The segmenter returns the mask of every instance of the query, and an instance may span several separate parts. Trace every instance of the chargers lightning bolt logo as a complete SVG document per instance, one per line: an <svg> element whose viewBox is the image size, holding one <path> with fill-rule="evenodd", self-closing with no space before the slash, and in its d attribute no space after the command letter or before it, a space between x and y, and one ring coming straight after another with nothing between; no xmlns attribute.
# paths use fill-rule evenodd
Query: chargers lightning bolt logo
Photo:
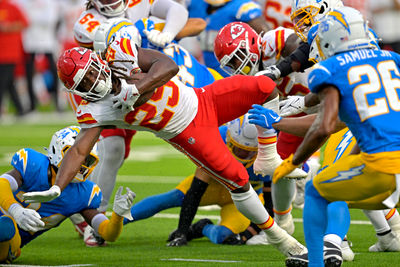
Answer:
<svg viewBox="0 0 400 267"><path fill-rule="evenodd" d="M350 30L349 25L346 20L344 16L345 15L338 11L332 11L328 13L328 16L333 18L335 20L342 24L342 25L350 34Z"/></svg>
<svg viewBox="0 0 400 267"><path fill-rule="evenodd" d="M92 189L91 195L88 202L88 205L89 207L92 201L95 196L100 194L100 187L99 189L98 185L94 185Z"/></svg>
<svg viewBox="0 0 400 267"><path fill-rule="evenodd" d="M334 161L332 162L334 163L340 158L349 146L353 140L353 138L352 140L353 135L349 129L343 136L342 140L341 141L336 148L335 151L338 151Z"/></svg>
<svg viewBox="0 0 400 267"><path fill-rule="evenodd" d="M20 161L22 161L23 166L23 170L24 174L25 174L27 162L27 159L28 155L26 151L24 150L26 149L22 149L17 152L17 156L18 155Z"/></svg>
<svg viewBox="0 0 400 267"><path fill-rule="evenodd" d="M338 171L338 176L332 178L328 180L321 182L321 184L328 183L338 182L340 181L349 180L356 176L360 175L363 173L362 171L365 166L365 164L362 165L357 167L355 167L350 169L346 171Z"/></svg>

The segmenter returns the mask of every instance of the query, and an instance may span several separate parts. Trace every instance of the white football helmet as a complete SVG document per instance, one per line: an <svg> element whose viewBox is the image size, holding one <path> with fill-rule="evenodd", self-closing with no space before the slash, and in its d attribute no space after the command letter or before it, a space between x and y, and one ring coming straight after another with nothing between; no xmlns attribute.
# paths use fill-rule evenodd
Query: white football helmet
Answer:
<svg viewBox="0 0 400 267"><path fill-rule="evenodd" d="M95 33L93 46L96 52L100 52L104 51L111 42L117 38L121 37L129 39L133 41L140 47L142 42L140 34L138 30L130 20L123 18L113 18L107 20L98 27Z"/></svg>
<svg viewBox="0 0 400 267"><path fill-rule="evenodd" d="M90 0L90 2L95 8L98 12L107 17L114 17L123 15L128 6L127 4L127 0Z"/></svg>
<svg viewBox="0 0 400 267"><path fill-rule="evenodd" d="M248 113L232 121L227 123L227 129L226 142L228 147L234 156L237 160L244 164L249 164L253 163L256 158L258 149L258 135L256 127L254 124L250 124L248 120Z"/></svg>
<svg viewBox="0 0 400 267"><path fill-rule="evenodd" d="M48 153L48 157L51 164L56 167L60 167L63 158L68 149L75 143L75 140L81 128L78 126L69 126L58 131L53 135L48 149L46 149ZM86 157L85 162L81 165L81 169L74 178L71 182L81 182L85 181L99 161L97 154L97 144L95 144L89 155Z"/></svg>
<svg viewBox="0 0 400 267"><path fill-rule="evenodd" d="M366 48L376 49L376 47L372 44L367 23L359 11L350 7L343 7L330 11L320 22L315 40L319 55L322 61L332 56L336 53Z"/></svg>
<svg viewBox="0 0 400 267"><path fill-rule="evenodd" d="M307 42L307 35L308 31L313 24L327 14L331 10L343 6L342 0L292 0L291 19L293 23L296 33L303 41Z"/></svg>

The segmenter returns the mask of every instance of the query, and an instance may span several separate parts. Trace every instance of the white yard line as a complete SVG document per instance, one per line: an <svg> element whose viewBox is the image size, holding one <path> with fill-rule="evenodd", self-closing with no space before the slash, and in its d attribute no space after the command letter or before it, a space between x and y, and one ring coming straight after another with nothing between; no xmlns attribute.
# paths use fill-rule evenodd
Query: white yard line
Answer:
<svg viewBox="0 0 400 267"><path fill-rule="evenodd" d="M225 263L239 263L243 261L221 260L203 259L192 259L176 258L172 258L170 259L161 259L161 261L174 261L191 262L208 262Z"/></svg>

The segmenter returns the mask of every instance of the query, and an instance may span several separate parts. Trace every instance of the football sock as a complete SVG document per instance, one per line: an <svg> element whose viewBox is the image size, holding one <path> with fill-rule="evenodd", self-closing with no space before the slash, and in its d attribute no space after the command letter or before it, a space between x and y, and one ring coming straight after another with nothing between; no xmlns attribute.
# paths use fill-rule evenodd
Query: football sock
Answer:
<svg viewBox="0 0 400 267"><path fill-rule="evenodd" d="M100 207L97 209L101 212L105 212L107 210L110 198L112 194L115 185L117 173L122 164L124 160L125 148L125 143L124 139L120 136L111 136L104 138L100 139L97 144L99 157L99 162L95 169L94 167L93 173L90 175L89 179L97 184L101 189L103 198Z"/></svg>
<svg viewBox="0 0 400 267"><path fill-rule="evenodd" d="M14 237L16 229L15 229L13 221L10 217L6 216L2 216L1 218L0 216L0 229L2 229L0 232L0 242L3 242L11 240Z"/></svg>
<svg viewBox="0 0 400 267"><path fill-rule="evenodd" d="M251 186L248 191L241 193L236 193L230 192L233 201L237 209L246 217L251 221L258 225L262 225L268 221L270 217L268 213L262 204L257 194Z"/></svg>
<svg viewBox="0 0 400 267"><path fill-rule="evenodd" d="M190 226L197 211L201 199L209 184L201 180L194 176L191 186L185 196L182 202L179 221L178 226L178 231L186 235L187 235Z"/></svg>
<svg viewBox="0 0 400 267"><path fill-rule="evenodd" d="M272 198L274 205L274 212L276 216L282 215L288 213L290 213L292 200L293 200L296 188L296 181L293 179L280 179L276 184L272 184Z"/></svg>
<svg viewBox="0 0 400 267"><path fill-rule="evenodd" d="M303 223L305 238L308 250L309 267L318 266L324 266L323 251L323 238L326 230L327 220L327 211L328 201L321 197L320 195L313 185L312 181L308 181L306 185L305 192L305 203L303 211Z"/></svg>
<svg viewBox="0 0 400 267"><path fill-rule="evenodd" d="M273 206L272 196L271 187L271 182L264 182L263 194L264 200L264 206L267 211L271 217L274 217Z"/></svg>
<svg viewBox="0 0 400 267"><path fill-rule="evenodd" d="M220 244L230 235L234 233L231 230L224 226L220 225L207 224L203 229L202 234L203 232L203 235L209 238L211 242L216 244Z"/></svg>
<svg viewBox="0 0 400 267"><path fill-rule="evenodd" d="M371 222L375 230L376 234L381 234L387 232L391 230L389 225L382 210L363 210L364 213L368 218Z"/></svg>
<svg viewBox="0 0 400 267"><path fill-rule="evenodd" d="M383 210L386 219L391 229L399 234L400 232L400 219L399 212L397 211L398 210L394 208L390 210L389 209L385 210Z"/></svg>
<svg viewBox="0 0 400 267"><path fill-rule="evenodd" d="M340 237L340 241L345 237L350 226L350 215L348 207L346 202L342 201L337 201L328 204L327 209L327 222L326 233L327 235L331 234L336 235ZM340 246L340 242L337 245Z"/></svg>
<svg viewBox="0 0 400 267"><path fill-rule="evenodd" d="M131 209L131 214L134 220L133 221L136 221L148 218L156 214L161 211L169 208L182 206L181 205L185 195L181 191L177 189L173 189L173 190L160 194L152 196L145 198L134 205ZM125 218L124 220L124 224L130 223L131 221Z"/></svg>

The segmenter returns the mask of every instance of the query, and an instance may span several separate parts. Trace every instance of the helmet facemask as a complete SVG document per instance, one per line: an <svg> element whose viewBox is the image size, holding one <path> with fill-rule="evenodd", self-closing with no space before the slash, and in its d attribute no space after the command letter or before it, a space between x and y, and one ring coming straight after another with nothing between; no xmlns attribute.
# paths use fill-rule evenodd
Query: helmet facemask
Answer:
<svg viewBox="0 0 400 267"><path fill-rule="evenodd" d="M226 55L221 59L220 64L221 68L227 73L232 76L233 75L241 74L244 75L254 75L258 71L259 65L259 55L251 52L249 48L248 42L245 40L241 40L239 44L236 48L230 55Z"/></svg>
<svg viewBox="0 0 400 267"><path fill-rule="evenodd" d="M253 163L255 160L257 155L258 147L246 146L241 144L233 139L231 135L228 130L227 135L227 145L229 149L235 158L240 162L245 165Z"/></svg>
<svg viewBox="0 0 400 267"><path fill-rule="evenodd" d="M315 6L310 5L299 9L295 11L291 14L291 19L293 23L296 34L305 42L307 42L307 37L308 31L312 25L316 22L316 16L320 13L321 9Z"/></svg>
<svg viewBox="0 0 400 267"><path fill-rule="evenodd" d="M116 0L118 1L112 0L94 0L93 3L98 11L100 13L105 16L110 17L114 17L122 15L124 13L128 6L126 4L126 0Z"/></svg>
<svg viewBox="0 0 400 267"><path fill-rule="evenodd" d="M72 93L80 96L84 99L90 101L96 101L102 99L112 90L111 71L107 64L101 61L94 52L92 54L84 69L79 69L77 73L74 78L75 86L66 90L72 91Z"/></svg>
<svg viewBox="0 0 400 267"><path fill-rule="evenodd" d="M80 127L76 126L70 126L56 132L52 138L48 149L46 149L48 153L47 155L51 164L56 167L59 168L66 153L71 147L75 142L76 138L80 131ZM99 160L97 153L97 144L95 144L90 153L86 158L72 182L82 182L86 180L93 170L97 164Z"/></svg>

